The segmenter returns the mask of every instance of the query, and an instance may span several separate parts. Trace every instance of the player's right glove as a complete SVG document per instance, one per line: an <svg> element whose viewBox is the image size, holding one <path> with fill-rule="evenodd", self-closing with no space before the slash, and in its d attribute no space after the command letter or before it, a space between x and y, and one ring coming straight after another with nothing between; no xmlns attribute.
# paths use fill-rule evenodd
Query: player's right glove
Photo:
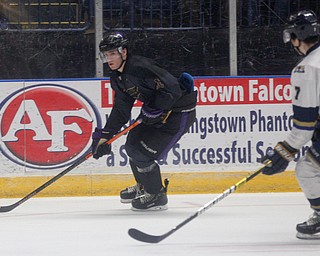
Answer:
<svg viewBox="0 0 320 256"><path fill-rule="evenodd" d="M269 150L266 155L261 158L260 162L267 165L263 168L262 169L262 173L266 175L271 175L285 171L290 161L294 160L294 156L297 152L297 150L291 147L287 142L283 141L284 142L279 142L274 148L274 149Z"/></svg>
<svg viewBox="0 0 320 256"><path fill-rule="evenodd" d="M143 123L147 125L151 125L162 122L163 120L163 110L157 109L153 109L146 105L143 105L141 109L141 112L139 118L141 118Z"/></svg>
<svg viewBox="0 0 320 256"><path fill-rule="evenodd" d="M97 159L103 156L111 153L111 145L105 143L113 137L110 133L104 130L99 128L95 128L95 130L92 135L92 143L91 147L93 158Z"/></svg>

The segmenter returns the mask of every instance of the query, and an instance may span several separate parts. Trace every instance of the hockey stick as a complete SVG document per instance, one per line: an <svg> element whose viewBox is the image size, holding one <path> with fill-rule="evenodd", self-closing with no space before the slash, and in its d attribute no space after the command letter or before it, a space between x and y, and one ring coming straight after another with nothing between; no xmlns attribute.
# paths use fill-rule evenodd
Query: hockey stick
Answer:
<svg viewBox="0 0 320 256"><path fill-rule="evenodd" d="M128 233L132 238L142 242L151 243L158 243L168 237L176 231L188 223L192 220L200 215L220 201L226 197L230 194L234 192L237 188L246 183L252 179L256 176L262 171L263 167L260 168L260 169L254 172L248 176L244 178L219 195L214 199L206 204L202 207L197 210L197 212L176 226L174 227L169 231L161 235L151 235L138 230L134 228L129 228Z"/></svg>
<svg viewBox="0 0 320 256"><path fill-rule="evenodd" d="M4 206L0 206L0 212L8 212L14 209L29 199L34 196L54 182L75 168L88 159L92 156L91 152L86 155L78 160L70 166L60 173L52 178L42 185L18 201L10 205ZM108 141L104 143L109 144L110 144L126 133L131 130L142 122L140 118L133 123L125 129L117 134L112 138Z"/></svg>

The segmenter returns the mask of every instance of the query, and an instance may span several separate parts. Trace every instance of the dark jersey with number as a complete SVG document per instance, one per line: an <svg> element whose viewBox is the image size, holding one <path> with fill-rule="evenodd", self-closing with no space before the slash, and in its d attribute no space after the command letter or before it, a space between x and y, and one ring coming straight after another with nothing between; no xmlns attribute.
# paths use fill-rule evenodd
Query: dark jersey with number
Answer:
<svg viewBox="0 0 320 256"><path fill-rule="evenodd" d="M160 67L157 63L150 59L140 56L130 56L126 62L123 72L113 71L110 77L111 82L111 86L115 93L114 98L114 105L104 129L114 134L120 130L122 126L128 122L134 102L138 100L153 109L160 109L166 111L174 111L179 112L194 108L195 109L197 93L193 92L188 94L183 86L179 84L178 79L164 69Z"/></svg>

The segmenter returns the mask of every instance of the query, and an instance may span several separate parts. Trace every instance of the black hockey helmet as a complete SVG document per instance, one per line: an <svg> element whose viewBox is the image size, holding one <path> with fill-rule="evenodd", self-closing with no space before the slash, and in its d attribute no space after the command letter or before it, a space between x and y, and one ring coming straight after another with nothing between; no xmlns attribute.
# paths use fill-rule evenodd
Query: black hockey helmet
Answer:
<svg viewBox="0 0 320 256"><path fill-rule="evenodd" d="M99 48L100 52L103 52L115 49L119 49L121 46L121 49L126 48L127 48L128 44L128 39L122 34L117 32L113 32L111 33L102 39L99 45Z"/></svg>
<svg viewBox="0 0 320 256"><path fill-rule="evenodd" d="M320 26L316 15L313 11L309 10L302 10L295 14L291 15L284 31L283 32L283 39L284 43L285 43L289 42L292 38L296 38L302 41L310 37L317 36L320 34Z"/></svg>

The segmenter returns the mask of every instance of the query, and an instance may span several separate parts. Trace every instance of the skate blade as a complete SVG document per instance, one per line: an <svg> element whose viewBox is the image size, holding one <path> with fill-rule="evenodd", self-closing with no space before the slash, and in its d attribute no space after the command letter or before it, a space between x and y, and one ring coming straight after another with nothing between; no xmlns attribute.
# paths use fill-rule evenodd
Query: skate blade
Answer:
<svg viewBox="0 0 320 256"><path fill-rule="evenodd" d="M304 233L297 232L296 236L298 239L311 240L319 240L320 238L320 233L314 234L302 234Z"/></svg>
<svg viewBox="0 0 320 256"><path fill-rule="evenodd" d="M120 199L120 202L124 204L130 204L132 201L132 199Z"/></svg>
<svg viewBox="0 0 320 256"><path fill-rule="evenodd" d="M140 209L132 207L131 208L132 211L164 211L168 209L168 206L166 205L162 205L164 206L156 206L146 209Z"/></svg>
<svg viewBox="0 0 320 256"><path fill-rule="evenodd" d="M125 204L129 204L130 203L135 199L139 198L143 196L143 194L142 194L140 195L139 195L133 199L126 199L120 198L120 202Z"/></svg>

